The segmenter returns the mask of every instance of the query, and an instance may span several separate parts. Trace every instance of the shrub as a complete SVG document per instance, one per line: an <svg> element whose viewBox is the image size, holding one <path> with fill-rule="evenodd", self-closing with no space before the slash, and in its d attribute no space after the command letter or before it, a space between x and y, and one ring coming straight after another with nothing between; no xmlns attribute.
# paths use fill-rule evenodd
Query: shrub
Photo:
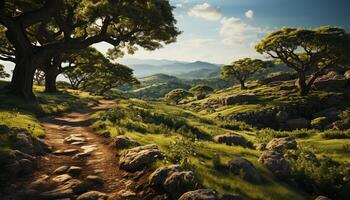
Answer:
<svg viewBox="0 0 350 200"><path fill-rule="evenodd" d="M317 129L321 130L325 128L324 127L329 123L329 120L325 117L319 117L317 118L312 120L311 123L311 127Z"/></svg>
<svg viewBox="0 0 350 200"><path fill-rule="evenodd" d="M306 138L312 135L317 133L316 130L311 130L305 129L289 131L278 131L271 129L262 129L257 132L257 138L259 142L268 142L274 138L290 137L299 138Z"/></svg>
<svg viewBox="0 0 350 200"><path fill-rule="evenodd" d="M321 134L322 139L323 138L330 139L346 139L350 138L350 130L345 131L335 130L327 130Z"/></svg>
<svg viewBox="0 0 350 200"><path fill-rule="evenodd" d="M249 131L253 129L252 126L249 125L243 122L237 121L227 121L222 123L219 125L222 129L223 128L231 130L242 130Z"/></svg>

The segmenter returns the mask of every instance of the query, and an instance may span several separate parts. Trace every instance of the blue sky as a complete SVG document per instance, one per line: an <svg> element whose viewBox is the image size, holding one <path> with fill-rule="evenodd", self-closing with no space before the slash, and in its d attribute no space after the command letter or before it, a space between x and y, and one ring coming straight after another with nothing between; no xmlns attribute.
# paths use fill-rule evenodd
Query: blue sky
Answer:
<svg viewBox="0 0 350 200"><path fill-rule="evenodd" d="M350 32L350 0L203 0L171 0L172 5L176 7L174 11L178 24L179 29L184 32L179 37L177 43L169 45L159 50L152 52L146 52L142 50L131 56L135 58L164 59L171 59L187 61L201 60L218 63L227 63L239 58L246 57L262 57L254 51L254 45L268 32L285 26L310 28L325 25L340 26ZM98 45L101 50L107 47L103 45Z"/></svg>

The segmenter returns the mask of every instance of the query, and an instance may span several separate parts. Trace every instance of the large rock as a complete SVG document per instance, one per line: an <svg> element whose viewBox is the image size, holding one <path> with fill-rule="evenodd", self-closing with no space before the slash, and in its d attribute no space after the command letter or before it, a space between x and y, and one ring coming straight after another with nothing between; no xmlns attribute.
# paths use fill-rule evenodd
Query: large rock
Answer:
<svg viewBox="0 0 350 200"><path fill-rule="evenodd" d="M276 151L266 151L260 156L259 161L260 162L268 168L271 172L277 176L284 177L288 176L289 175L291 170L290 166L288 162L283 156L283 155Z"/></svg>
<svg viewBox="0 0 350 200"><path fill-rule="evenodd" d="M179 199L180 200L244 200L241 196L237 195L226 195L224 196L218 193L214 190L210 189L200 189L198 190L192 191L184 193Z"/></svg>
<svg viewBox="0 0 350 200"><path fill-rule="evenodd" d="M348 81L345 76L337 73L337 72L332 71L326 74L327 75L322 76L315 81L313 87L317 90L338 90L345 87L346 86Z"/></svg>
<svg viewBox="0 0 350 200"><path fill-rule="evenodd" d="M221 143L233 146L240 146L247 147L248 142L247 141L243 136L237 134L233 134L229 133L229 134L220 135L216 136L213 138L214 142L219 143Z"/></svg>
<svg viewBox="0 0 350 200"><path fill-rule="evenodd" d="M255 183L261 183L261 178L259 174L253 164L249 161L243 158L233 158L227 163L228 167L231 172L237 175L242 175L244 180Z"/></svg>
<svg viewBox="0 0 350 200"><path fill-rule="evenodd" d="M87 192L78 196L76 200L106 200L108 199L108 195L107 195L104 193L103 193L96 191L90 191L88 192Z"/></svg>
<svg viewBox="0 0 350 200"><path fill-rule="evenodd" d="M18 150L7 150L9 151L4 151L0 152L0 160L1 164L0 181L2 180L4 181L9 178L16 178L18 175L25 174L32 172L32 170L34 170L36 166L36 158L32 156L22 152Z"/></svg>
<svg viewBox="0 0 350 200"><path fill-rule="evenodd" d="M308 120L304 118L298 118L296 119L291 119L286 122L287 126L291 129L293 130L298 129L300 129L309 128L310 124L310 120Z"/></svg>
<svg viewBox="0 0 350 200"><path fill-rule="evenodd" d="M260 84L264 85L270 83L275 82L279 81L278 82L291 80L296 78L296 75L291 73L285 72L275 72L277 73L272 73L268 75L268 77L261 80L259 80L259 84Z"/></svg>
<svg viewBox="0 0 350 200"><path fill-rule="evenodd" d="M290 115L286 112L284 111L280 111L276 113L275 117L277 122L282 123L286 122L288 120L289 116Z"/></svg>
<svg viewBox="0 0 350 200"><path fill-rule="evenodd" d="M133 172L141 170L155 162L156 160L161 159L164 157L163 155L156 145L145 145L147 146L142 146L131 149L126 151L120 155L119 161L119 165L121 169L128 171Z"/></svg>
<svg viewBox="0 0 350 200"><path fill-rule="evenodd" d="M252 102L256 102L258 100L256 96L253 94L242 94L238 95L235 95L227 97L223 99L222 100L222 104L225 105L230 105L239 104L247 102L249 103Z"/></svg>
<svg viewBox="0 0 350 200"><path fill-rule="evenodd" d="M179 198L183 193L196 189L198 183L194 176L193 172L189 171L182 171L182 169L177 165L173 165L171 166L159 168L150 175L149 179L149 183L152 187L165 189L164 190L175 199Z"/></svg>
<svg viewBox="0 0 350 200"><path fill-rule="evenodd" d="M122 135L115 137L115 139L114 140L116 149L120 150L121 149L125 149L133 146L137 146L140 144L138 143L134 140L126 136Z"/></svg>
<svg viewBox="0 0 350 200"><path fill-rule="evenodd" d="M350 70L347 70L344 74L345 78L348 80L350 80Z"/></svg>
<svg viewBox="0 0 350 200"><path fill-rule="evenodd" d="M270 141L266 146L266 149L271 150L282 151L288 149L296 149L297 147L297 143L295 139L291 137L286 137L284 138L275 138Z"/></svg>
<svg viewBox="0 0 350 200"><path fill-rule="evenodd" d="M332 108L328 108L324 110L318 112L313 115L313 118L325 117L330 120L333 121L337 120L338 118L339 120L339 115L341 112L335 107L330 107Z"/></svg>

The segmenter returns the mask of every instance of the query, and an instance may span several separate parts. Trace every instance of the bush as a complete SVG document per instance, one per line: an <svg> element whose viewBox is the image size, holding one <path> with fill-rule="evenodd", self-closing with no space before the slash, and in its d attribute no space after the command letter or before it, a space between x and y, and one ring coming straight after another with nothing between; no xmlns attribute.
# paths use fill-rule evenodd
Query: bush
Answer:
<svg viewBox="0 0 350 200"><path fill-rule="evenodd" d="M339 163L327 157L321 160L317 160L316 156L309 152L302 151L298 151L294 152L294 156L289 156L289 161L292 168L291 179L295 181L299 186L308 192L314 194L323 194L333 199L347 199L350 195L350 164Z"/></svg>
<svg viewBox="0 0 350 200"><path fill-rule="evenodd" d="M228 121L221 123L219 126L219 127L235 131L236 130L240 130L249 131L253 130L252 126L247 124L243 122L237 121Z"/></svg>
<svg viewBox="0 0 350 200"><path fill-rule="evenodd" d="M317 118L312 120L311 123L311 127L319 130L323 130L325 126L329 123L329 120L325 117L319 117Z"/></svg>
<svg viewBox="0 0 350 200"><path fill-rule="evenodd" d="M322 138L331 139L346 139L350 138L350 130L345 131L333 130L328 130L324 132L321 135Z"/></svg>
<svg viewBox="0 0 350 200"><path fill-rule="evenodd" d="M261 129L263 130L259 130L256 135L259 142L268 142L274 138L290 137L299 138L306 138L317 133L317 131L315 130L311 130L305 129L289 131L278 131L271 129Z"/></svg>

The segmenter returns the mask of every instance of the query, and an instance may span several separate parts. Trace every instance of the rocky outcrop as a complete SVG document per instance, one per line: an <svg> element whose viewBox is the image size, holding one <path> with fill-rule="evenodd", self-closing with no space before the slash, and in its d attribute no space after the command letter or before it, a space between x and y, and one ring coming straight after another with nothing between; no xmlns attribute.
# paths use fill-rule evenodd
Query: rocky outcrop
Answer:
<svg viewBox="0 0 350 200"><path fill-rule="evenodd" d="M338 90L344 88L347 84L348 81L346 77L345 76L334 71L332 71L317 79L316 80L313 85L314 89L319 90L329 90L333 91L334 90Z"/></svg>
<svg viewBox="0 0 350 200"><path fill-rule="evenodd" d="M232 105L236 104L247 103L256 102L258 100L256 96L253 94L241 94L239 95L235 95L224 98L221 100L223 105Z"/></svg>
<svg viewBox="0 0 350 200"><path fill-rule="evenodd" d="M214 142L219 143L226 144L232 146L238 146L247 147L248 142L247 141L243 136L237 134L227 133L229 134L220 135L216 136L213 138Z"/></svg>
<svg viewBox="0 0 350 200"><path fill-rule="evenodd" d="M285 177L289 175L291 170L290 166L288 162L283 156L283 155L276 151L266 151L260 156L259 161L260 162L268 168L271 172L277 176L281 177Z"/></svg>
<svg viewBox="0 0 350 200"><path fill-rule="evenodd" d="M119 167L124 170L131 172L133 172L141 170L155 162L156 160L161 159L164 157L163 155L156 145L145 145L147 146L142 146L131 149L128 150L121 154L119 160Z"/></svg>
<svg viewBox="0 0 350 200"><path fill-rule="evenodd" d="M297 149L297 143L295 139L295 138L290 137L286 137L284 138L275 138L270 141L266 146L266 149L269 150L283 151L289 149Z"/></svg>
<svg viewBox="0 0 350 200"><path fill-rule="evenodd" d="M229 170L233 173L237 175L242 175L242 178L247 181L249 182L256 183L261 183L262 181L260 176L258 172L254 166L251 162L243 158L234 158L230 160L227 165Z"/></svg>
<svg viewBox="0 0 350 200"><path fill-rule="evenodd" d="M299 129L305 129L310 127L310 120L303 118L297 118L295 119L291 119L287 121L286 122L287 126L292 130Z"/></svg>
<svg viewBox="0 0 350 200"><path fill-rule="evenodd" d="M201 189L197 190L184 193L179 199L180 200L244 200L244 198L238 195L222 195L215 191L216 190L208 189Z"/></svg>
<svg viewBox="0 0 350 200"><path fill-rule="evenodd" d="M171 166L159 168L150 175L149 180L149 184L153 187L158 188L162 188L174 199L178 199L183 193L196 189L198 183L192 171L184 171L177 165L173 165Z"/></svg>
<svg viewBox="0 0 350 200"><path fill-rule="evenodd" d="M133 146L139 146L139 143L138 143L134 140L126 136L122 135L115 137L114 140L115 146L117 150L124 149L126 149Z"/></svg>

